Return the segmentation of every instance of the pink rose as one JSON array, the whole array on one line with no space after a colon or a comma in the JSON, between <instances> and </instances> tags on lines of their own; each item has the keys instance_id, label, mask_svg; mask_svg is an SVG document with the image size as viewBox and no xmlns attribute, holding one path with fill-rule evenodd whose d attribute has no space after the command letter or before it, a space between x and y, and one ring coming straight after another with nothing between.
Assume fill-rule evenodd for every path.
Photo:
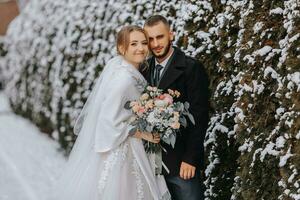
<instances>
[{"instance_id":1,"label":"pink rose","mask_svg":"<svg viewBox=\"0 0 300 200\"><path fill-rule=\"evenodd\" d=\"M153 100L150 100L146 102L145 107L147 109L152 109L154 107L154 103Z\"/></svg>"},{"instance_id":2,"label":"pink rose","mask_svg":"<svg viewBox=\"0 0 300 200\"><path fill-rule=\"evenodd\" d=\"M179 129L180 127L180 123L178 122L174 122L176 123L172 123L171 126L173 129Z\"/></svg>"},{"instance_id":3,"label":"pink rose","mask_svg":"<svg viewBox=\"0 0 300 200\"><path fill-rule=\"evenodd\" d=\"M137 113L140 109L140 106L137 104L132 107L133 112Z\"/></svg>"},{"instance_id":4,"label":"pink rose","mask_svg":"<svg viewBox=\"0 0 300 200\"><path fill-rule=\"evenodd\" d=\"M137 110L137 115L141 116L141 114L142 116L144 112L145 114L146 109L144 107L140 107L138 111Z\"/></svg>"},{"instance_id":5,"label":"pink rose","mask_svg":"<svg viewBox=\"0 0 300 200\"><path fill-rule=\"evenodd\" d=\"M162 94L163 95L159 95L157 98L157 99L162 100L166 97Z\"/></svg>"},{"instance_id":6,"label":"pink rose","mask_svg":"<svg viewBox=\"0 0 300 200\"><path fill-rule=\"evenodd\" d=\"M138 111L138 113L144 113L145 112L145 108L144 107L140 107Z\"/></svg>"},{"instance_id":7,"label":"pink rose","mask_svg":"<svg viewBox=\"0 0 300 200\"><path fill-rule=\"evenodd\" d=\"M164 100L168 102L168 104L172 104L173 102L173 97L172 96L168 94L164 94Z\"/></svg>"}]
</instances>

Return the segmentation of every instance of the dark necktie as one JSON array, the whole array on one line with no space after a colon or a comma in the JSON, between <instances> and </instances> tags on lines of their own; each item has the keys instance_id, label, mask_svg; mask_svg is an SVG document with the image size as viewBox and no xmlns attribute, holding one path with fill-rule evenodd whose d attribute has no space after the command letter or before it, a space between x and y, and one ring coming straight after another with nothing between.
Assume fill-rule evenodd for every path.
<instances>
[{"instance_id":1,"label":"dark necktie","mask_svg":"<svg viewBox=\"0 0 300 200\"><path fill-rule=\"evenodd\" d=\"M160 71L164 68L162 66L158 64L158 65L155 66L155 70L154 83L155 86L158 86L160 78Z\"/></svg>"}]
</instances>

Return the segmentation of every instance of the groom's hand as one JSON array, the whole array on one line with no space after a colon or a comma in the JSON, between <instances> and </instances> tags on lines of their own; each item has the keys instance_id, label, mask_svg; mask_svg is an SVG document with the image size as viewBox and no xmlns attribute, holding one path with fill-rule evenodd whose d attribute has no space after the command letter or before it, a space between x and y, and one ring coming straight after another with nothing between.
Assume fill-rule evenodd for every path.
<instances>
[{"instance_id":1,"label":"groom's hand","mask_svg":"<svg viewBox=\"0 0 300 200\"><path fill-rule=\"evenodd\" d=\"M183 162L181 163L180 172L180 177L184 179L185 180L187 180L192 178L196 175L195 174L196 167L185 162Z\"/></svg>"}]
</instances>

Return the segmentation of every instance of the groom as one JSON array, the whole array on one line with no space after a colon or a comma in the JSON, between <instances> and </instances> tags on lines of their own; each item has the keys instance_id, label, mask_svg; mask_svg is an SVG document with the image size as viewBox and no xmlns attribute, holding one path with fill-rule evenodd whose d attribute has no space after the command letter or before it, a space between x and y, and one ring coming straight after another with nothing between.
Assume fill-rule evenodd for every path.
<instances>
[{"instance_id":1,"label":"groom","mask_svg":"<svg viewBox=\"0 0 300 200\"><path fill-rule=\"evenodd\" d=\"M161 143L166 150L166 152L163 151L163 160L170 172L163 171L170 192L173 200L199 200L204 199L201 176L200 172L204 164L204 149L203 144L208 122L208 78L201 63L194 59L185 55L179 48L172 46L172 42L174 38L173 32L170 30L170 26L167 20L163 16L155 15L147 19L144 25L144 29L147 33L149 37L149 46L153 56L148 61L149 66L143 73L150 85L155 86L166 91L167 89L178 90L181 94L178 101L191 103L189 110L194 117L195 121L195 125L189 123L186 129L181 129L181 133L177 135L176 143L174 149L165 143Z\"/></svg>"}]
</instances>

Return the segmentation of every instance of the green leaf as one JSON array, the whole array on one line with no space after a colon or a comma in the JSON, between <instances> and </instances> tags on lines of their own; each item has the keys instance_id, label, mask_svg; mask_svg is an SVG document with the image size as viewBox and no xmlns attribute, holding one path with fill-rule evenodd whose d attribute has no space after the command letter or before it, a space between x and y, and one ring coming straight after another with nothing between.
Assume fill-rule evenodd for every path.
<instances>
[{"instance_id":1,"label":"green leaf","mask_svg":"<svg viewBox=\"0 0 300 200\"><path fill-rule=\"evenodd\" d=\"M170 137L170 142L173 148L175 147L176 139L176 138L175 134L171 134Z\"/></svg>"},{"instance_id":2,"label":"green leaf","mask_svg":"<svg viewBox=\"0 0 300 200\"><path fill-rule=\"evenodd\" d=\"M129 135L133 135L137 130L137 127L133 127L131 130L130 128Z\"/></svg>"},{"instance_id":3,"label":"green leaf","mask_svg":"<svg viewBox=\"0 0 300 200\"><path fill-rule=\"evenodd\" d=\"M130 101L127 101L124 106L125 109L130 110L131 109L130 105Z\"/></svg>"},{"instance_id":4,"label":"green leaf","mask_svg":"<svg viewBox=\"0 0 300 200\"><path fill-rule=\"evenodd\" d=\"M180 124L184 127L187 127L187 121L185 117L180 117L179 120Z\"/></svg>"},{"instance_id":5,"label":"green leaf","mask_svg":"<svg viewBox=\"0 0 300 200\"><path fill-rule=\"evenodd\" d=\"M194 124L192 125L195 125L195 121L193 115L191 113L187 113L187 115L192 123Z\"/></svg>"},{"instance_id":6,"label":"green leaf","mask_svg":"<svg viewBox=\"0 0 300 200\"><path fill-rule=\"evenodd\" d=\"M190 104L187 102L184 103L184 107L187 111L190 107Z\"/></svg>"}]
</instances>

